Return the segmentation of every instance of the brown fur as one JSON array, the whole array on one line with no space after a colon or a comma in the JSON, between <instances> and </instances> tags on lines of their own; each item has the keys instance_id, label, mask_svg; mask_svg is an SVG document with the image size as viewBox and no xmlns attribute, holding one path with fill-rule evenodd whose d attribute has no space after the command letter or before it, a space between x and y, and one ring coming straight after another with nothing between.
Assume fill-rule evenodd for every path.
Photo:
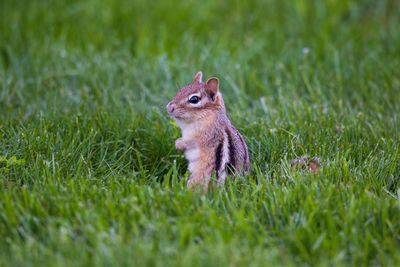
<instances>
[{"instance_id":1,"label":"brown fur","mask_svg":"<svg viewBox=\"0 0 400 267\"><path fill-rule=\"evenodd\" d=\"M241 174L250 173L250 161L247 146L244 139L239 132L231 123L226 114L225 105L221 94L218 87L219 82L217 78L211 78L205 83L201 82L202 73L198 72L194 79L194 83L188 85L179 90L173 99L167 106L167 110L177 121L182 130L182 138L177 139L175 145L178 150L186 150L185 155L189 162L189 170L191 173L188 186L194 188L201 186L207 188L211 177L215 175L219 184L223 184L227 173L231 174L236 171ZM194 97L198 97L200 101L196 103L188 101Z\"/></svg>"}]
</instances>

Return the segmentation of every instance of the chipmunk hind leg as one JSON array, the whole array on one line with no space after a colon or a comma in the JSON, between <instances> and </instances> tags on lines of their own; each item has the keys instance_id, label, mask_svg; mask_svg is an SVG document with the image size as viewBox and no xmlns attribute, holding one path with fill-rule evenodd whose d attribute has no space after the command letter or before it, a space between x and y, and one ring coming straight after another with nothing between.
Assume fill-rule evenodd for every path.
<instances>
[{"instance_id":1,"label":"chipmunk hind leg","mask_svg":"<svg viewBox=\"0 0 400 267\"><path fill-rule=\"evenodd\" d=\"M190 179L187 186L191 187L201 185L206 188L209 186L211 178L215 178L216 185L223 185L226 177L225 166L227 162L227 145L222 139L215 147L211 148L201 152L198 162L195 164L189 164L189 169L191 173Z\"/></svg>"},{"instance_id":2,"label":"chipmunk hind leg","mask_svg":"<svg viewBox=\"0 0 400 267\"><path fill-rule=\"evenodd\" d=\"M211 177L212 173L212 166L206 162L200 160L199 162L194 165L190 166L190 172L191 172L189 180L187 186L193 189L200 189L207 190Z\"/></svg>"}]
</instances>

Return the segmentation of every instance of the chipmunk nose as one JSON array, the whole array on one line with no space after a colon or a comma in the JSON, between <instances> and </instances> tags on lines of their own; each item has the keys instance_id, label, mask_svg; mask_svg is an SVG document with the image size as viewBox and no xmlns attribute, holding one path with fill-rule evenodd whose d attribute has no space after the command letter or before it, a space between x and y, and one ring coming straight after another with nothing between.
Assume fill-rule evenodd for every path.
<instances>
[{"instance_id":1,"label":"chipmunk nose","mask_svg":"<svg viewBox=\"0 0 400 267\"><path fill-rule=\"evenodd\" d=\"M171 102L167 104L166 108L169 114L171 114L174 110L175 108L173 103Z\"/></svg>"}]
</instances>

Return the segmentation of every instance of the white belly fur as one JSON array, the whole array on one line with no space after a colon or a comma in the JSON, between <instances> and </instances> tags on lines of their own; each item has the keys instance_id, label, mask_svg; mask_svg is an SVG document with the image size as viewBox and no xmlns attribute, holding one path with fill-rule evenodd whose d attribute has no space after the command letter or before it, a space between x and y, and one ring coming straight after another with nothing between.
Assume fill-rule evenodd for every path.
<instances>
[{"instance_id":1,"label":"white belly fur","mask_svg":"<svg viewBox=\"0 0 400 267\"><path fill-rule=\"evenodd\" d=\"M182 137L184 141L194 141L193 139L198 129L198 125L195 123L186 123L185 121L177 120L176 119L177 123L178 124L182 131ZM192 174L196 168L199 158L200 154L200 150L197 146L190 148L186 150L184 154L189 163L188 168L188 169Z\"/></svg>"},{"instance_id":2,"label":"white belly fur","mask_svg":"<svg viewBox=\"0 0 400 267\"><path fill-rule=\"evenodd\" d=\"M193 148L185 151L185 156L189 163L188 168L188 169L192 173L195 168L195 166L199 158L199 156L200 152L198 148Z\"/></svg>"}]
</instances>

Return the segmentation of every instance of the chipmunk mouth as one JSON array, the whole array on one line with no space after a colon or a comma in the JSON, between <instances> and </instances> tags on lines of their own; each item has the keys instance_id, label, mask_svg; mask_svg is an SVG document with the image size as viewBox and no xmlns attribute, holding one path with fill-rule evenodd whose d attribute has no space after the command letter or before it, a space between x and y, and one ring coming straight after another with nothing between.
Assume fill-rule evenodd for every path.
<instances>
[{"instance_id":1,"label":"chipmunk mouth","mask_svg":"<svg viewBox=\"0 0 400 267\"><path fill-rule=\"evenodd\" d=\"M168 110L169 115L176 119L182 120L185 118L183 117L179 114L175 114L177 113L176 111L172 111Z\"/></svg>"},{"instance_id":2,"label":"chipmunk mouth","mask_svg":"<svg viewBox=\"0 0 400 267\"><path fill-rule=\"evenodd\" d=\"M174 108L169 108L171 109L167 109L168 112L170 116L174 117L175 119L184 120L186 119L185 116L178 111Z\"/></svg>"},{"instance_id":3,"label":"chipmunk mouth","mask_svg":"<svg viewBox=\"0 0 400 267\"><path fill-rule=\"evenodd\" d=\"M184 118L178 115L175 115L171 114L171 117L172 115L175 119L184 120Z\"/></svg>"},{"instance_id":4,"label":"chipmunk mouth","mask_svg":"<svg viewBox=\"0 0 400 267\"><path fill-rule=\"evenodd\" d=\"M189 118L183 115L177 114L173 114L170 116L173 116L176 121L179 122L186 123L190 123L192 121L191 118Z\"/></svg>"}]
</instances>

